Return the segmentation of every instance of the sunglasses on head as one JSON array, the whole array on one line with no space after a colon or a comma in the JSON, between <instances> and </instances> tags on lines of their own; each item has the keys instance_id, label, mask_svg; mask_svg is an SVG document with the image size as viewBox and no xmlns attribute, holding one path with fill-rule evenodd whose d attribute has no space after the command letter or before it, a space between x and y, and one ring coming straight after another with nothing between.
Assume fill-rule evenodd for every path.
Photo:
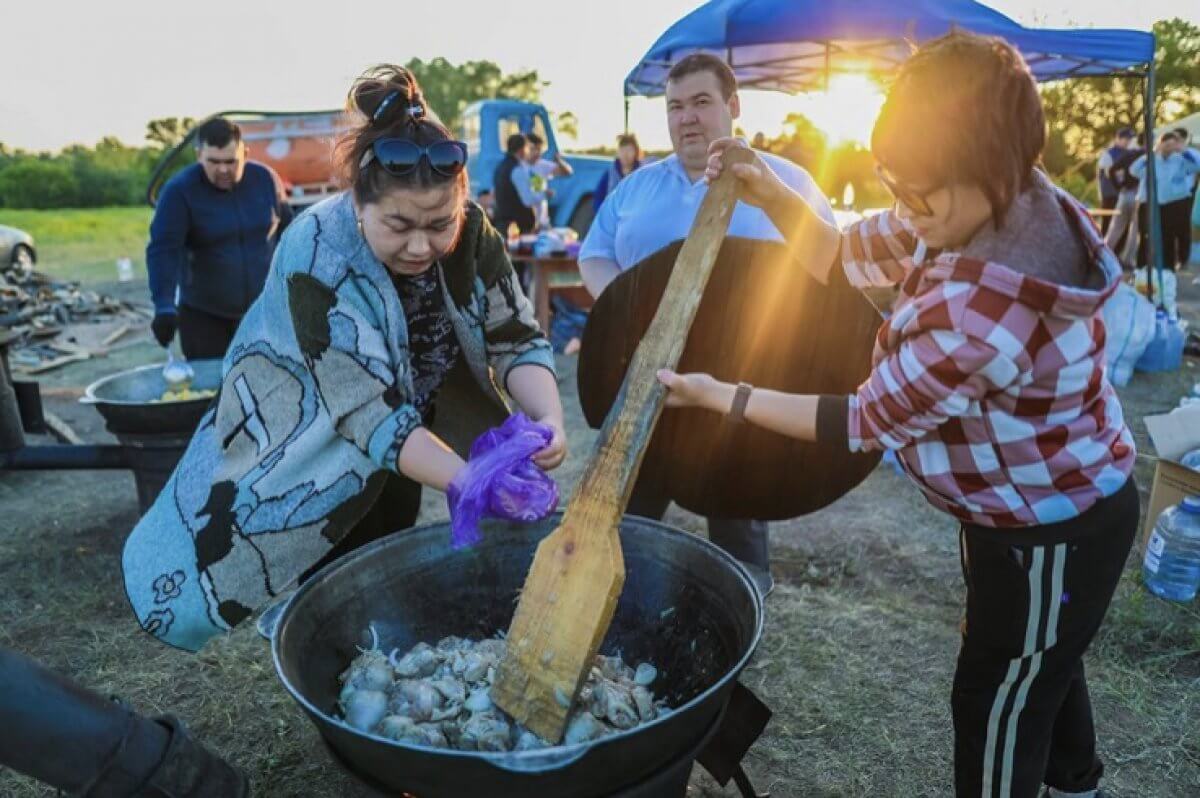
<instances>
[{"instance_id":1,"label":"sunglasses on head","mask_svg":"<svg viewBox=\"0 0 1200 798\"><path fill-rule=\"evenodd\" d=\"M424 157L432 170L446 177L454 177L462 172L467 162L467 146L464 142L450 140L440 141L423 147L408 139L392 138L384 138L375 142L363 156L359 168L364 168L374 160L378 161L380 165L385 171L394 176L401 176L411 173Z\"/></svg>"},{"instance_id":2,"label":"sunglasses on head","mask_svg":"<svg viewBox=\"0 0 1200 798\"><path fill-rule=\"evenodd\" d=\"M915 214L919 216L931 216L935 214L927 199L935 190L924 192L918 192L907 187L890 173L883 165L876 164L875 170L878 178L895 200L901 202Z\"/></svg>"}]
</instances>

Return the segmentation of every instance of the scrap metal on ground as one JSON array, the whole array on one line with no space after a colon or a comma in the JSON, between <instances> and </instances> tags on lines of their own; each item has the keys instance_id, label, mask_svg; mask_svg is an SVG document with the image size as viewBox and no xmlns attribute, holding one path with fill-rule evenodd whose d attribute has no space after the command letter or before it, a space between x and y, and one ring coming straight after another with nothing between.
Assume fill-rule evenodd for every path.
<instances>
[{"instance_id":1,"label":"scrap metal on ground","mask_svg":"<svg viewBox=\"0 0 1200 798\"><path fill-rule=\"evenodd\" d=\"M152 314L149 307L82 288L78 282L58 280L39 271L14 269L0 275L0 328L9 330L19 336L11 346L10 359L14 370L29 374L41 373L69 363L107 354L108 350L130 331L144 327Z\"/></svg>"}]
</instances>

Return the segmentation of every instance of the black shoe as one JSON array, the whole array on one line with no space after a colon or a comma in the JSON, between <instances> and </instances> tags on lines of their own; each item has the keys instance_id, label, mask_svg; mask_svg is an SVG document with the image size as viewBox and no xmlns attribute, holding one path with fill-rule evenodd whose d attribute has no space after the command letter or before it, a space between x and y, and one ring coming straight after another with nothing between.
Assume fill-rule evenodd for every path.
<instances>
[{"instance_id":1,"label":"black shoe","mask_svg":"<svg viewBox=\"0 0 1200 798\"><path fill-rule=\"evenodd\" d=\"M708 523L710 541L738 560L749 572L760 594L764 599L773 591L774 583L769 564L769 525L764 521L711 519Z\"/></svg>"},{"instance_id":2,"label":"black shoe","mask_svg":"<svg viewBox=\"0 0 1200 798\"><path fill-rule=\"evenodd\" d=\"M146 798L250 798L250 786L246 775L191 737L185 726L176 718L168 715L154 719L169 730L171 735L167 751L149 780L136 795Z\"/></svg>"},{"instance_id":3,"label":"black shoe","mask_svg":"<svg viewBox=\"0 0 1200 798\"><path fill-rule=\"evenodd\" d=\"M747 570L761 598L765 600L775 587L775 583L772 575L768 568L763 568L753 564L739 561L742 566Z\"/></svg>"}]
</instances>

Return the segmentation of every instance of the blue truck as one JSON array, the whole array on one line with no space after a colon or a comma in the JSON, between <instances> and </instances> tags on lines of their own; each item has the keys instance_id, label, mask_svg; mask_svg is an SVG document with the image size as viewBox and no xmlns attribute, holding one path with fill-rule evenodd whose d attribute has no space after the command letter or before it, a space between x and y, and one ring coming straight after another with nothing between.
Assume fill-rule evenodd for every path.
<instances>
[{"instance_id":1,"label":"blue truck","mask_svg":"<svg viewBox=\"0 0 1200 798\"><path fill-rule=\"evenodd\" d=\"M468 146L469 155L468 168L473 196L478 196L481 191L492 189L493 173L504 156L506 139L513 133L536 133L546 141L545 158L560 152L548 111L540 104L504 99L490 99L472 103L462 113L457 133ZM570 226L582 235L586 233L594 215L592 196L611 160L602 157L563 154L575 172L569 176L553 178L550 182L552 194L548 200L552 226Z\"/></svg>"}]
</instances>

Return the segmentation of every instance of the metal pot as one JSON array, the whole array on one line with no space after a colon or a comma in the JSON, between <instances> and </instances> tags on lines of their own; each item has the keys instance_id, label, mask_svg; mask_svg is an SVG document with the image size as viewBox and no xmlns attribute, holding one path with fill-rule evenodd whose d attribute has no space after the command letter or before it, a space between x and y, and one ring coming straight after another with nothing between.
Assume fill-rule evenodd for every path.
<instances>
[{"instance_id":1,"label":"metal pot","mask_svg":"<svg viewBox=\"0 0 1200 798\"><path fill-rule=\"evenodd\" d=\"M629 662L650 661L660 670L653 692L666 697L673 712L645 726L590 743L536 751L505 753L468 752L409 745L357 731L332 716L340 687L337 677L357 654L369 623L374 625L384 648L404 648L450 635L482 639L509 627L518 595L539 541L560 523L560 514L537 524L523 525L486 523L483 542L467 550L449 548L449 524L434 524L398 533L347 555L308 580L290 601L277 626L272 645L277 674L335 752L354 771L387 788L425 798L471 795L506 796L604 796L635 783L696 745L726 705L737 678L755 650L762 632L762 602L748 574L734 559L702 538L641 518L625 518L620 531L627 577L612 626L601 647L603 653L621 652Z\"/></svg>"},{"instance_id":2,"label":"metal pot","mask_svg":"<svg viewBox=\"0 0 1200 798\"><path fill-rule=\"evenodd\" d=\"M115 434L130 433L141 435L182 435L190 438L213 399L212 397L169 402L156 402L166 390L167 386L162 376L162 365L153 364L117 373L101 379L89 385L80 401L95 406L106 422L108 429ZM216 390L220 388L222 375L222 360L191 360L195 375L191 387L195 390Z\"/></svg>"},{"instance_id":3,"label":"metal pot","mask_svg":"<svg viewBox=\"0 0 1200 798\"><path fill-rule=\"evenodd\" d=\"M190 439L215 397L190 399L170 402L156 402L168 388L162 374L162 365L153 364L113 374L89 385L80 401L94 406L105 420L107 429L115 435L122 445L125 463L134 473L140 511L144 514L154 502L185 452ZM191 360L195 375L190 387L195 390L219 390L222 377L222 360Z\"/></svg>"}]
</instances>

